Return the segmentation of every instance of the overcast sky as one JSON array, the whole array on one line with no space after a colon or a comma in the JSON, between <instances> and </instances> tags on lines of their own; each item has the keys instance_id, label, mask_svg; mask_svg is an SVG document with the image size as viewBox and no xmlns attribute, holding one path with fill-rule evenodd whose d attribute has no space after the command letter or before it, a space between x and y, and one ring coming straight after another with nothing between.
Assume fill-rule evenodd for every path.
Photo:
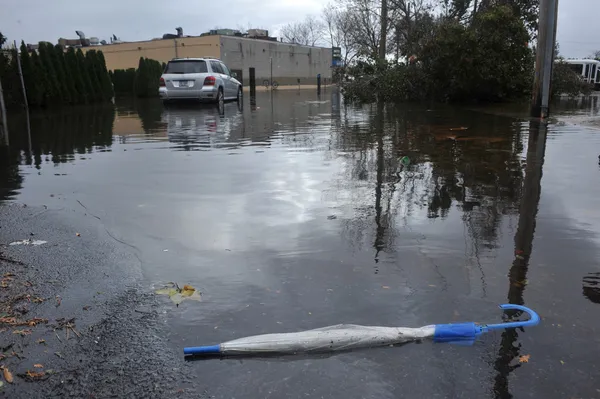
<instances>
[{"instance_id":1,"label":"overcast sky","mask_svg":"<svg viewBox=\"0 0 600 399\"><path fill-rule=\"evenodd\" d=\"M330 0L138 0L0 0L0 31L11 40L24 40L30 44L44 40L56 43L59 37L76 38L75 30L82 30L87 37L94 36L107 40L114 34L126 41L145 40L160 37L165 33L175 33L175 27L182 26L186 35L198 35L217 26L223 28L251 27L268 29L271 35L277 34L278 27L290 22L303 19L306 14L320 14L321 9ZM597 21L600 14L600 0L560 0L558 38L562 55L566 57L584 57L600 49L600 25Z\"/></svg>"}]
</instances>

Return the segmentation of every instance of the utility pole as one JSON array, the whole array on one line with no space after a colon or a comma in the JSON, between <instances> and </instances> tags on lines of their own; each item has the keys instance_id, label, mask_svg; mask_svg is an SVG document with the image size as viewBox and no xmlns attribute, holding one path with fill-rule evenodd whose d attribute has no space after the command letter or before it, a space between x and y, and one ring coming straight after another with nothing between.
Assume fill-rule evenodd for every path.
<instances>
[{"instance_id":1,"label":"utility pole","mask_svg":"<svg viewBox=\"0 0 600 399\"><path fill-rule=\"evenodd\" d=\"M21 63L21 55L18 51L17 43L15 39L14 44L16 52L18 72L20 79L23 96L26 114L26 118L27 128L28 134L30 134L30 120L28 103L28 99L25 85L24 80Z\"/></svg>"},{"instance_id":2,"label":"utility pole","mask_svg":"<svg viewBox=\"0 0 600 399\"><path fill-rule=\"evenodd\" d=\"M387 34L388 16L388 9L387 0L382 0L381 7L381 16L380 23L381 27L379 49L379 53L378 55L381 62L385 61L387 52L386 45Z\"/></svg>"},{"instance_id":3,"label":"utility pole","mask_svg":"<svg viewBox=\"0 0 600 399\"><path fill-rule=\"evenodd\" d=\"M9 145L9 141L7 121L6 110L4 100L2 86L0 81L0 137L1 139L3 135L5 145L8 146Z\"/></svg>"},{"instance_id":4,"label":"utility pole","mask_svg":"<svg viewBox=\"0 0 600 399\"><path fill-rule=\"evenodd\" d=\"M531 117L547 118L549 115L549 107L552 73L552 69L554 61L554 57L558 11L558 0L540 0L539 13L539 23L537 40L535 72L531 108Z\"/></svg>"}]
</instances>

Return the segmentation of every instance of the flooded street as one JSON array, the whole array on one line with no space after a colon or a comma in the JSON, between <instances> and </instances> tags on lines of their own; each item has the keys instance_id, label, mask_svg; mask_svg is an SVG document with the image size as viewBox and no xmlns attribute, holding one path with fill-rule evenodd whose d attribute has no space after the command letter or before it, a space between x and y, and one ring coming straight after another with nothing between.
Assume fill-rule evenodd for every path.
<instances>
[{"instance_id":1,"label":"flooded street","mask_svg":"<svg viewBox=\"0 0 600 399\"><path fill-rule=\"evenodd\" d=\"M600 110L598 97L558 105L548 128L526 118L526 107L516 111L411 105L346 105L338 92L328 89L319 96L311 91L281 91L258 93L255 103L226 104L223 116L216 107L190 104L165 108L157 101L118 100L113 107L83 107L32 115L30 135L23 119L11 118L10 148L0 147L0 204L18 203L68 217L90 218L139 261L148 293L170 281L196 286L203 294L203 302L185 302L177 308L164 299L165 324L170 350L181 358L181 367L194 376L194 390L203 398L600 398L600 209L596 202L600 194L600 130L589 126ZM183 361L183 346L209 345L254 334L298 331L341 323L415 327L431 324L470 321L497 323L503 319L497 304L521 303L537 311L543 319L538 327L485 334L472 346L424 343L323 356Z\"/></svg>"}]
</instances>

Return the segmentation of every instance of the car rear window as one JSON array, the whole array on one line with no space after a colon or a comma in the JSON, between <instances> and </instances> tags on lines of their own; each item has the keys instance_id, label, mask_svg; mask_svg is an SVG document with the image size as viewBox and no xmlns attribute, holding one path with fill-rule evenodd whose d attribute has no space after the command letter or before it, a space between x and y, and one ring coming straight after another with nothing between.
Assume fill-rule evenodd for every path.
<instances>
[{"instance_id":1,"label":"car rear window","mask_svg":"<svg viewBox=\"0 0 600 399\"><path fill-rule=\"evenodd\" d=\"M167 66L165 73L170 74L176 74L199 73L204 73L208 72L206 62L202 60L183 60L181 61L170 61Z\"/></svg>"}]
</instances>

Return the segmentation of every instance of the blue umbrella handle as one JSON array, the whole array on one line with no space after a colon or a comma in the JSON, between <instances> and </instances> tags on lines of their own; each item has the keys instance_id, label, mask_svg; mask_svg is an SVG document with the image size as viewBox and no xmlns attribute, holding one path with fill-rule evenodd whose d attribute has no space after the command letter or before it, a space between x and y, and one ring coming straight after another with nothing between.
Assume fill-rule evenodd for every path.
<instances>
[{"instance_id":1,"label":"blue umbrella handle","mask_svg":"<svg viewBox=\"0 0 600 399\"><path fill-rule=\"evenodd\" d=\"M501 309L506 310L514 309L515 310L520 310L527 313L530 317L529 320L504 323L482 325L482 331L496 330L510 328L514 328L532 326L538 325L540 321L540 317L536 312L529 308L524 306L513 304L504 304L499 306Z\"/></svg>"}]
</instances>

